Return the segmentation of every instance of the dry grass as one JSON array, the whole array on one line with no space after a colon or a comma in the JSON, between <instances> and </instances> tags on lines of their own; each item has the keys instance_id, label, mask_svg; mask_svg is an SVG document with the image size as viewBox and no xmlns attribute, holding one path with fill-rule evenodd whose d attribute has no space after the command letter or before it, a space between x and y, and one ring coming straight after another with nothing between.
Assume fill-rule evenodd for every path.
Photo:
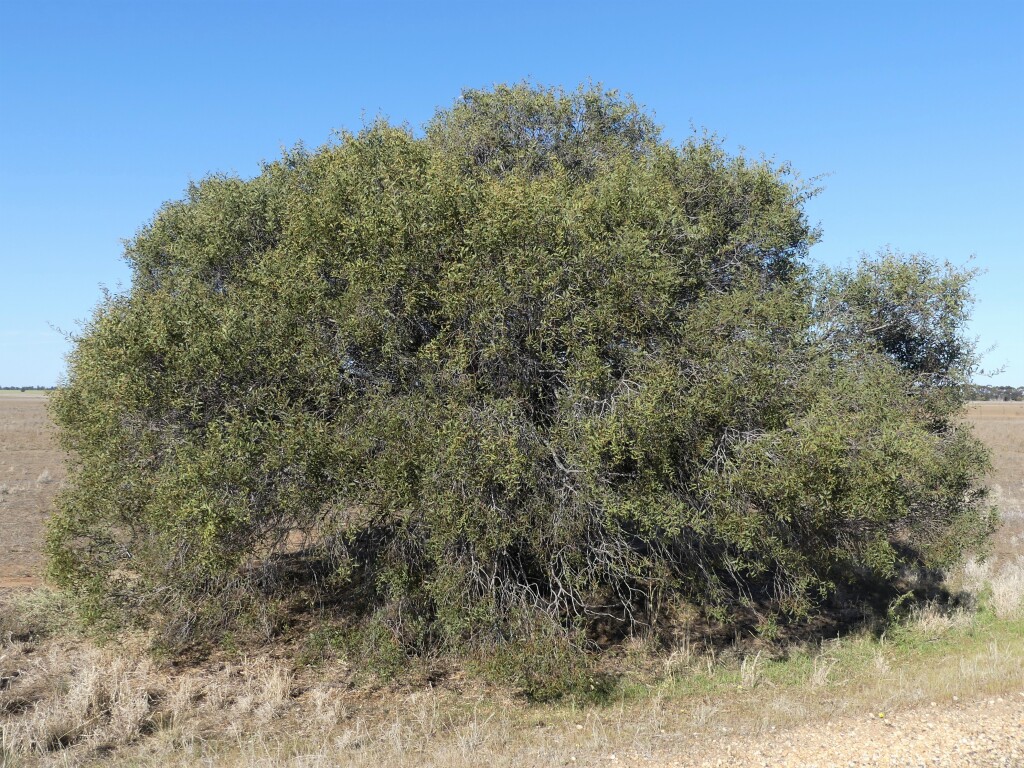
<instances>
[{"instance_id":1,"label":"dry grass","mask_svg":"<svg viewBox=\"0 0 1024 768\"><path fill-rule=\"evenodd\" d=\"M149 661L87 647L70 653L55 644L40 658L27 659L23 649L14 646L9 649L10 663L20 663L18 671L18 696L5 700L5 709L21 710L23 717L13 717L3 727L3 742L12 753L37 754L55 751L83 741L88 741L101 748L130 744L143 735L152 720L152 703L156 695L145 685L152 677Z\"/></svg>"},{"instance_id":2,"label":"dry grass","mask_svg":"<svg viewBox=\"0 0 1024 768\"><path fill-rule=\"evenodd\" d=\"M990 561L982 562L972 559L966 563L958 580L968 592L978 595L989 606L996 617L1006 620L1015 620L1024 618L1024 557L1018 556L1015 560L997 565Z\"/></svg>"}]
</instances>

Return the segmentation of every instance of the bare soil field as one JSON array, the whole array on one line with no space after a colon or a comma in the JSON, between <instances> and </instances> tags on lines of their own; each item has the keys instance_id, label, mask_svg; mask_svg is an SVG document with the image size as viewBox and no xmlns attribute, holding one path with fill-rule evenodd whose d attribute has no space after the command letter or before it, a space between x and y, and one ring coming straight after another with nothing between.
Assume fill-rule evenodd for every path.
<instances>
[{"instance_id":1,"label":"bare soil field","mask_svg":"<svg viewBox=\"0 0 1024 768\"><path fill-rule=\"evenodd\" d=\"M1024 554L1024 402L1004 402L993 401L970 403L965 417L973 425L976 435L988 445L992 452L993 469L989 481L993 501L999 508L1002 520L1002 527L994 542L994 555L1001 560L1010 560Z\"/></svg>"},{"instance_id":2,"label":"bare soil field","mask_svg":"<svg viewBox=\"0 0 1024 768\"><path fill-rule=\"evenodd\" d=\"M45 409L47 395L34 393L0 392L0 589L40 585L44 566L42 552L45 520L50 511L54 496L65 475L63 457L56 445L51 424Z\"/></svg>"},{"instance_id":3,"label":"bare soil field","mask_svg":"<svg viewBox=\"0 0 1024 768\"><path fill-rule=\"evenodd\" d=\"M1024 403L972 403L965 417L994 452L990 483L1004 520L988 561L971 561L950 577L951 587L971 597L961 606L924 605L880 635L870 632L810 642L775 654L751 649L724 656L695 645L681 647L669 658L634 649L638 673L603 700L537 705L454 673L438 681L429 676L390 686L364 682L344 657L317 663L302 659L300 647L221 655L198 664L179 665L150 654L147 636L139 633L94 638L82 633L62 597L42 587L44 524L65 472L49 426L43 395L0 394L0 768L39 766L445 766L785 766L1024 766Z\"/></svg>"}]
</instances>

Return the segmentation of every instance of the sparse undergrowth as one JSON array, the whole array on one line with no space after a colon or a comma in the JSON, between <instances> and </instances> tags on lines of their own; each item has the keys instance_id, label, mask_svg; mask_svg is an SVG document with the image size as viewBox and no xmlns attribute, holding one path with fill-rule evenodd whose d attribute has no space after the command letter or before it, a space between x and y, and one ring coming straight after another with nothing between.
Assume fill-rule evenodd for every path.
<instances>
[{"instance_id":1,"label":"sparse undergrowth","mask_svg":"<svg viewBox=\"0 0 1024 768\"><path fill-rule=\"evenodd\" d=\"M7 600L0 615L3 642L0 651L0 765L11 766L42 764L190 765L203 761L224 765L514 765L583 761L612 753L647 755L682 749L699 750L703 738L724 733L766 733L827 717L897 710L939 701L1020 691L1024 678L1024 563L1019 559L999 567L969 562L948 584L968 591L959 606L919 602L881 632L861 631L843 637L779 649L742 643L718 652L695 642L681 642L670 655L656 655L635 641L620 667L627 672L589 698L530 705L507 687L483 684L466 675L452 672L432 685L425 679L374 685L339 657L299 666L277 648L250 656L222 654L221 659L183 667L153 659L144 635L123 634L97 642L70 631L75 617L65 600L45 589Z\"/></svg>"}]
</instances>

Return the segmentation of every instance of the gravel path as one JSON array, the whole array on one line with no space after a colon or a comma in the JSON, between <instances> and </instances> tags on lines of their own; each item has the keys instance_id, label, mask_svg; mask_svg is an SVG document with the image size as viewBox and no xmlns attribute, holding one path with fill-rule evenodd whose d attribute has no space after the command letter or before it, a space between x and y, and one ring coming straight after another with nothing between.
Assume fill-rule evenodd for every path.
<instances>
[{"instance_id":1,"label":"gravel path","mask_svg":"<svg viewBox=\"0 0 1024 768\"><path fill-rule=\"evenodd\" d=\"M642 761L634 765L664 768L730 768L743 766L801 768L838 768L848 766L894 766L920 768L948 767L953 768L981 767L1024 768L1024 696L1023 692L1012 698L997 698L962 704L929 707L896 713L838 720L822 725L803 727L757 739L726 740L710 745L705 753L716 757L671 759L666 762Z\"/></svg>"}]
</instances>

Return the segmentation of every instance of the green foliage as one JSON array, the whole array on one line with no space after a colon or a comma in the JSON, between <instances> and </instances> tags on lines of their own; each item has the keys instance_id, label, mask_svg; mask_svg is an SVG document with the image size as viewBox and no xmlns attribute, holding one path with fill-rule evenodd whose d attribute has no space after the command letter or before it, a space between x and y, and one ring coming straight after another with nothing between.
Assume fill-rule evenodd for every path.
<instances>
[{"instance_id":1,"label":"green foliage","mask_svg":"<svg viewBox=\"0 0 1024 768\"><path fill-rule=\"evenodd\" d=\"M612 677L597 674L593 658L581 649L578 639L562 631L556 622L546 621L529 628L520 627L515 637L500 644L478 647L475 663L471 660L470 669L484 678L520 690L529 701L540 702L569 699L584 703L606 703L605 698L613 684Z\"/></svg>"},{"instance_id":2,"label":"green foliage","mask_svg":"<svg viewBox=\"0 0 1024 768\"><path fill-rule=\"evenodd\" d=\"M982 539L992 523L976 481L986 465L983 449L953 418L974 360L964 334L970 275L891 253L865 262L856 271L813 274L805 259L816 236L801 208L810 193L784 167L727 154L711 136L670 147L633 102L597 88L570 93L521 85L469 92L429 124L423 137L380 121L317 151L295 150L249 181L216 175L190 187L186 200L165 205L127 247L134 280L128 293L107 296L76 341L65 386L52 397L52 411L75 462L49 535L53 574L94 611L156 625L181 641L237 623L267 600L300 595L339 615L387 656L457 648L522 648L655 622L683 602L724 618L754 609L766 627L783 615L804 616L838 587L891 577L903 566L945 564Z\"/></svg>"}]
</instances>

